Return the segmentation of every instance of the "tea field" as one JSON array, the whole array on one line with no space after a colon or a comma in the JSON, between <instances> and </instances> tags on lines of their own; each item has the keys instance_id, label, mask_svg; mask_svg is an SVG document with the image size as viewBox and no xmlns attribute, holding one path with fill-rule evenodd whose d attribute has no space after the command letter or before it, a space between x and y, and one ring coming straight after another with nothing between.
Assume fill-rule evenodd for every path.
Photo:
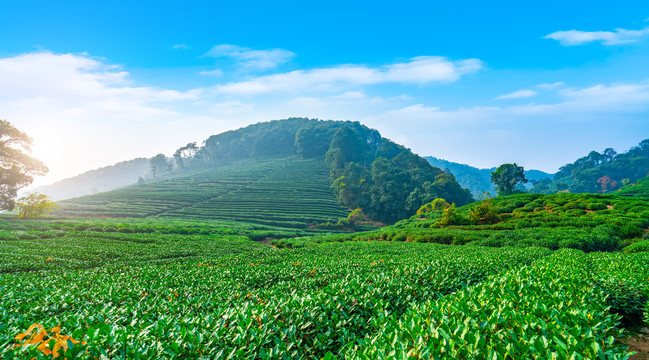
<instances>
[{"instance_id":1,"label":"tea field","mask_svg":"<svg viewBox=\"0 0 649 360\"><path fill-rule=\"evenodd\" d=\"M649 241L646 237L649 230L649 203L644 199L613 195L591 194L565 194L548 195L532 194L520 194L494 198L447 211L437 210L415 216L373 231L332 236L316 236L274 240L273 244L281 247L306 246L325 241L344 241L369 240L424 242L459 245L469 244L494 247L511 246L525 247L536 246L552 249L571 248L586 251L616 251L633 252L649 250Z\"/></svg>"},{"instance_id":2,"label":"tea field","mask_svg":"<svg viewBox=\"0 0 649 360\"><path fill-rule=\"evenodd\" d=\"M626 328L641 326L649 293L649 252L585 252L575 249L552 250L546 247L510 246L498 247L391 241L327 241L301 248L281 249L249 240L261 229L238 228L232 223L171 222L165 219L115 220L0 221L3 230L0 234L0 348L3 358L164 359L180 358L227 359L375 359L379 358L486 359L626 359L629 351L622 341Z\"/></svg>"},{"instance_id":3,"label":"tea field","mask_svg":"<svg viewBox=\"0 0 649 360\"><path fill-rule=\"evenodd\" d=\"M257 224L263 226L306 229L313 224L336 221L347 216L348 210L338 204L330 187L329 171L322 158L306 159L291 157L240 161L206 170L185 172L181 175L153 180L141 185L134 185L111 191L63 201L58 204L62 207L56 215L72 217L110 217L114 218L155 216L173 219L231 221Z\"/></svg>"}]
</instances>

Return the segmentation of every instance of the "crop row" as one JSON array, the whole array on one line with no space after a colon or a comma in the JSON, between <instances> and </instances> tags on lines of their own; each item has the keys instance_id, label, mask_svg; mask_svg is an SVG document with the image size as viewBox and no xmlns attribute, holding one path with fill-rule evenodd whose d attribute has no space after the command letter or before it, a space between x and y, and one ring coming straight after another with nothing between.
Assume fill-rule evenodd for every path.
<instances>
[{"instance_id":1,"label":"crop row","mask_svg":"<svg viewBox=\"0 0 649 360\"><path fill-rule=\"evenodd\" d=\"M178 177L163 179L143 185L132 186L104 193L63 201L59 215L87 217L142 217L158 215L168 218L239 221L279 227L306 228L308 224L330 221L346 216L346 210L337 203L330 188L330 181L326 167L321 159L271 159L267 160L251 160L207 170L191 172Z\"/></svg>"},{"instance_id":2,"label":"crop row","mask_svg":"<svg viewBox=\"0 0 649 360\"><path fill-rule=\"evenodd\" d=\"M0 348L12 356L36 356L37 347L23 346L12 348L18 342L13 338L36 323L48 330L60 326L60 332L81 342L68 347L68 352L93 356L140 358L182 357L231 358L316 358L339 352L350 344L374 334L394 317L402 316L414 304L441 298L461 289L477 284L488 276L529 264L550 253L545 249L495 249L476 247L451 247L433 244L363 243L330 244L299 250L281 250L268 247L239 255L214 257L178 263L161 263L152 257L148 263L133 258L113 264L87 269L53 269L49 271L5 274L0 277L0 290L5 295L0 310Z\"/></svg>"},{"instance_id":3,"label":"crop row","mask_svg":"<svg viewBox=\"0 0 649 360\"><path fill-rule=\"evenodd\" d=\"M618 327L619 315L609 312L606 293L592 283L588 266L588 257L577 250L562 250L547 258L540 260L532 266L513 269L508 272L494 276L486 281L440 299L426 302L408 310L401 318L394 319L376 334L358 342L345 353L345 357L367 359L383 358L482 359L628 359L627 349L615 340L620 334Z\"/></svg>"}]
</instances>

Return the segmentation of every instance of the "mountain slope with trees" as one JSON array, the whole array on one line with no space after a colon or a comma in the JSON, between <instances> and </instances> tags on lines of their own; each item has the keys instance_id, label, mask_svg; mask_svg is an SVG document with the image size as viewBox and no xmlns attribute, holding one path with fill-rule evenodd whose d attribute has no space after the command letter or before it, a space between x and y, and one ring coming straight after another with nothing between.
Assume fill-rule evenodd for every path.
<instances>
[{"instance_id":1,"label":"mountain slope with trees","mask_svg":"<svg viewBox=\"0 0 649 360\"><path fill-rule=\"evenodd\" d=\"M165 174L157 179L139 185L139 189L158 188L164 183L167 189L173 190L175 179L179 177L187 178L188 174L201 179L201 183L208 183L207 178L201 173L239 162L268 159L290 159L311 160L321 163L328 173L331 195L336 201L349 210L360 208L371 219L389 223L413 215L420 206L437 198L443 198L460 206L474 201L471 194L460 186L453 176L431 165L425 160L404 147L384 138L375 130L352 121L327 121L302 118L293 118L260 123L209 137L201 146L191 143L178 149L171 160L157 155L150 163L158 169L164 169ZM63 213L75 207L74 214L82 215L79 199L63 203ZM181 217L180 208L164 207L165 197L157 198L157 206L168 211L172 209ZM129 200L126 189L119 201L126 204ZM222 179L210 175L210 183L220 184ZM272 196L273 189L268 187L262 196ZM285 176L299 176L295 169ZM153 212L143 211L141 216L150 216ZM84 202L92 201L93 197L84 197ZM184 202L182 208L195 206ZM204 197L198 197L196 201L205 201ZM174 198L171 191L167 199ZM104 197L110 197L114 195L107 193Z\"/></svg>"},{"instance_id":2,"label":"mountain slope with trees","mask_svg":"<svg viewBox=\"0 0 649 360\"><path fill-rule=\"evenodd\" d=\"M574 163L563 165L555 175L553 181L545 180L536 184L530 191L540 193L566 192L575 193L609 193L643 178L649 176L649 138L642 141L636 146L624 153L618 153L612 148L605 149L602 153L591 151L588 155L578 159Z\"/></svg>"}]
</instances>

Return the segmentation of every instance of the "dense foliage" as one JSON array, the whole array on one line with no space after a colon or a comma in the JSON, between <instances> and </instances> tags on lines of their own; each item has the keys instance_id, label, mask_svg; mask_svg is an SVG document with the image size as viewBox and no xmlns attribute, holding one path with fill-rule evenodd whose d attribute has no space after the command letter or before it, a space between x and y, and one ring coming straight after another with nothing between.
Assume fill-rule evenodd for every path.
<instances>
[{"instance_id":1,"label":"dense foliage","mask_svg":"<svg viewBox=\"0 0 649 360\"><path fill-rule=\"evenodd\" d=\"M0 210L13 210L18 190L31 184L35 175L43 175L48 172L48 168L40 161L28 155L31 150L32 139L26 134L22 132L5 120L0 120Z\"/></svg>"},{"instance_id":2,"label":"dense foliage","mask_svg":"<svg viewBox=\"0 0 649 360\"><path fill-rule=\"evenodd\" d=\"M608 148L601 153L594 151L570 164L561 167L554 177L554 181L541 181L530 191L541 193L548 193L567 190L572 193L609 193L625 185L649 176L649 139L641 142L627 152L618 154L615 150Z\"/></svg>"}]
</instances>

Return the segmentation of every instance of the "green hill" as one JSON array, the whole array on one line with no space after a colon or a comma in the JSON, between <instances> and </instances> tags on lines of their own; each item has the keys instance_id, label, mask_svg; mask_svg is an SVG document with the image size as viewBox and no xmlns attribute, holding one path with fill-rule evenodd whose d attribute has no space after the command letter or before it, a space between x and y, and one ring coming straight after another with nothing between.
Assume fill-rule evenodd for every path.
<instances>
[{"instance_id":1,"label":"green hill","mask_svg":"<svg viewBox=\"0 0 649 360\"><path fill-rule=\"evenodd\" d=\"M421 205L439 196L461 205L472 202L471 194L459 185L453 177L432 166L423 159L405 148L381 137L379 133L356 122L328 121L297 118L261 123L209 137L201 147L191 143L177 150L172 161L160 155L150 161L157 177L139 184L103 193L62 201L58 215L82 217L161 217L206 220L216 219L256 223L261 225L297 228L305 228L324 223L339 224L343 228L351 224L337 222L353 209L360 208L372 219L385 222L392 222L413 215Z\"/></svg>"},{"instance_id":2,"label":"green hill","mask_svg":"<svg viewBox=\"0 0 649 360\"><path fill-rule=\"evenodd\" d=\"M291 157L259 160L242 160L213 169L188 171L183 174L120 189L61 202L60 215L70 216L117 217L144 217L153 216L203 220L212 219L240 221L285 227L306 227L308 223L317 223L336 220L347 215L347 210L336 202L330 187L331 183L323 159L302 159Z\"/></svg>"},{"instance_id":3,"label":"green hill","mask_svg":"<svg viewBox=\"0 0 649 360\"><path fill-rule=\"evenodd\" d=\"M649 138L642 141L636 146L624 153L618 153L612 148L605 149L602 153L591 151L588 155L578 159L573 163L561 167L554 177L553 182L540 182L530 191L542 193L551 193L561 191L567 191L573 193L610 193L628 184L649 176Z\"/></svg>"}]
</instances>

